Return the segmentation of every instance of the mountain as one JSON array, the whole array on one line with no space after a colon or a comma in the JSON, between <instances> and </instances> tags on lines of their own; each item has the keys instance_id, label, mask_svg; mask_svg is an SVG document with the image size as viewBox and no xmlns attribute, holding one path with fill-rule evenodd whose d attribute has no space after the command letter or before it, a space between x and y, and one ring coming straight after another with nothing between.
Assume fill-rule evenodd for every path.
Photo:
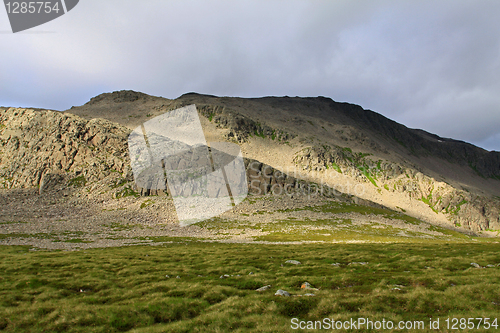
<instances>
[{"instance_id":1,"label":"mountain","mask_svg":"<svg viewBox=\"0 0 500 333\"><path fill-rule=\"evenodd\" d=\"M44 110L0 108L0 185L6 191L34 188L40 193L64 192L68 196L98 196L106 192L113 197L163 195L162 191L151 190L134 187L127 146L127 138L131 131L145 122L168 111L192 104L196 105L207 142L229 141L239 145L244 156L249 184L254 180L253 194L272 192L273 185L293 184L294 188L313 185L337 200L392 210L430 224L494 237L500 229L500 153L487 151L464 142L441 137L421 130L408 128L377 113L353 104L336 102L326 97L279 97L245 98L221 97L189 93L172 100L132 91L120 91L98 95L82 106L77 106L63 112ZM157 211L155 216L166 217Z\"/></svg>"},{"instance_id":2,"label":"mountain","mask_svg":"<svg viewBox=\"0 0 500 333\"><path fill-rule=\"evenodd\" d=\"M240 143L245 157L261 161L283 171L293 172L297 177L308 179L341 189L351 188L349 193L428 221L436 221L475 230L499 229L500 163L500 153L487 151L466 142L445 138L417 129L410 129L377 113L353 104L336 102L326 97L285 97L243 98L221 97L189 93L173 100L145 95L131 91L122 91L98 96L85 105L72 108L69 112L89 118L100 116L130 128L138 125L144 120L185 105L195 104L205 120L204 128L211 141L229 140ZM356 186L364 188L363 193L353 193Z\"/></svg>"}]
</instances>

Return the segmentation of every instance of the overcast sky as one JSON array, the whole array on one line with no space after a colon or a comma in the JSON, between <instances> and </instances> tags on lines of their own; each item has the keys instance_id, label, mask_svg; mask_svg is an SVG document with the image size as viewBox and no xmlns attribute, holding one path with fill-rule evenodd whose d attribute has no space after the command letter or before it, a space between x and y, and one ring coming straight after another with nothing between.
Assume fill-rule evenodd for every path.
<instances>
[{"instance_id":1,"label":"overcast sky","mask_svg":"<svg viewBox=\"0 0 500 333\"><path fill-rule=\"evenodd\" d=\"M86 103L90 98L104 92L131 89L154 95L175 98L189 91L224 96L254 97L267 96L327 96L335 100L358 104L413 128L421 128L439 135L471 142L489 150L500 150L500 1L463 1L459 0L441 1L358 1L294 0L237 1L82 0L74 9L58 19L24 32L12 34L5 9L0 7L0 106L29 106L63 110Z\"/></svg>"}]
</instances>

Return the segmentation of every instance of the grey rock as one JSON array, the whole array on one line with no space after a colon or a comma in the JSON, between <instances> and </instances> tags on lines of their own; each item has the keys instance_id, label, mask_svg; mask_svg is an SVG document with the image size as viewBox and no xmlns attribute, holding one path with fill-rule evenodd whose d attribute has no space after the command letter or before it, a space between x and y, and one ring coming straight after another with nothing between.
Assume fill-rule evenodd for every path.
<instances>
[{"instance_id":1,"label":"grey rock","mask_svg":"<svg viewBox=\"0 0 500 333\"><path fill-rule=\"evenodd\" d=\"M260 288L256 289L256 291L260 292L265 291L271 288L271 285L267 285L265 286L264 286Z\"/></svg>"},{"instance_id":2,"label":"grey rock","mask_svg":"<svg viewBox=\"0 0 500 333\"><path fill-rule=\"evenodd\" d=\"M283 296L287 297L291 296L289 292L279 289L275 294L275 296Z\"/></svg>"},{"instance_id":3,"label":"grey rock","mask_svg":"<svg viewBox=\"0 0 500 333\"><path fill-rule=\"evenodd\" d=\"M483 267L476 263L471 263L471 267L472 266L476 268L481 268Z\"/></svg>"},{"instance_id":4,"label":"grey rock","mask_svg":"<svg viewBox=\"0 0 500 333\"><path fill-rule=\"evenodd\" d=\"M302 263L296 260L288 260L284 263L296 265L298 265Z\"/></svg>"}]
</instances>

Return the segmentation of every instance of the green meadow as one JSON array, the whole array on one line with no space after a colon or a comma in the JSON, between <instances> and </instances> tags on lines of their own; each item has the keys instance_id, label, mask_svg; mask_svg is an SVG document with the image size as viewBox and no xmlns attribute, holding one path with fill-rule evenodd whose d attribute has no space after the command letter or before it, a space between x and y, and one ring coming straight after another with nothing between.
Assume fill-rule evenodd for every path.
<instances>
[{"instance_id":1,"label":"green meadow","mask_svg":"<svg viewBox=\"0 0 500 333\"><path fill-rule=\"evenodd\" d=\"M448 318L489 318L490 324L500 313L500 243L493 241L483 242L344 244L311 243L298 245L274 244L235 244L180 240L160 246L138 246L72 251L30 251L28 247L0 246L0 331L8 332L299 332L312 330L292 330L292 319L303 321L320 321L326 318L345 321L365 317L373 321L423 321L426 325L422 331L435 332L459 331L447 329L444 320ZM428 327L429 318L440 319L440 330L433 330ZM483 327L460 331L481 332L499 331L492 326L488 331ZM291 297L273 295L278 289L287 290ZM300 289L307 280L315 290ZM346 331L360 332L379 330L359 328ZM271 289L259 292L255 289L271 284ZM287 264L286 260L299 260L301 265ZM485 268L476 268L472 263Z\"/></svg>"}]
</instances>

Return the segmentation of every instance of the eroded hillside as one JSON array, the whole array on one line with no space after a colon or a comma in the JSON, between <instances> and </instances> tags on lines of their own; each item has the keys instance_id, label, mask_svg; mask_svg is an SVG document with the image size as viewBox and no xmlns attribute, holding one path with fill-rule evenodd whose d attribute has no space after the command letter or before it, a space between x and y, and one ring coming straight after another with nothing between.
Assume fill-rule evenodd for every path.
<instances>
[{"instance_id":1,"label":"eroded hillside","mask_svg":"<svg viewBox=\"0 0 500 333\"><path fill-rule=\"evenodd\" d=\"M464 142L439 137L421 130L410 129L371 111L352 104L335 102L328 98L270 97L250 99L209 96L190 93L173 100L152 97L129 91L123 91L110 94L103 94L80 107L74 107L68 111L90 118L103 114L103 110L109 110L110 118L130 128L166 111L190 104L196 104L201 115L208 142L225 140L239 143L246 157L258 160L297 177L311 180L366 199L427 221L451 225L477 231L500 230L500 153L487 151Z\"/></svg>"},{"instance_id":2,"label":"eroded hillside","mask_svg":"<svg viewBox=\"0 0 500 333\"><path fill-rule=\"evenodd\" d=\"M464 232L471 231L487 236L495 236L500 229L499 208L498 153L486 151L468 144L435 136L421 131L408 129L377 114L346 103L337 103L325 98L276 98L246 99L187 94L173 100L127 91L99 95L85 105L62 112L43 110L0 108L0 184L4 209L2 220L9 221L22 218L30 223L41 220L52 226L54 221L73 221L73 230L89 232L96 225L106 225L99 236L88 236L85 241L98 243L116 234L113 223L126 223L131 229L167 223L170 227L155 232L154 236L227 237L238 239L280 239L273 234L286 235L286 230L299 230L306 227L317 231L319 239L337 241L344 230L380 237L379 231L404 237L445 237L429 226L438 225ZM132 129L162 113L190 104L196 104L207 142L226 141L238 143L244 155L249 191L252 196L265 194L274 202L272 211L263 210L260 201L251 200L213 221L183 229L172 227L177 219L172 201L165 191L139 188L134 184L127 148L127 138ZM313 207L329 207L334 203L359 204L372 208L328 209L317 216ZM17 198L20 205L29 205L24 214L17 214L20 206L8 198ZM261 227L261 220L272 224L279 229L268 231ZM242 228L232 225L234 221L247 226ZM141 230L134 237L147 237ZM20 236L26 226L17 226ZM294 189L284 195L282 188ZM294 220L300 214L302 222ZM264 220L260 215L270 213Z\"/></svg>"}]
</instances>

